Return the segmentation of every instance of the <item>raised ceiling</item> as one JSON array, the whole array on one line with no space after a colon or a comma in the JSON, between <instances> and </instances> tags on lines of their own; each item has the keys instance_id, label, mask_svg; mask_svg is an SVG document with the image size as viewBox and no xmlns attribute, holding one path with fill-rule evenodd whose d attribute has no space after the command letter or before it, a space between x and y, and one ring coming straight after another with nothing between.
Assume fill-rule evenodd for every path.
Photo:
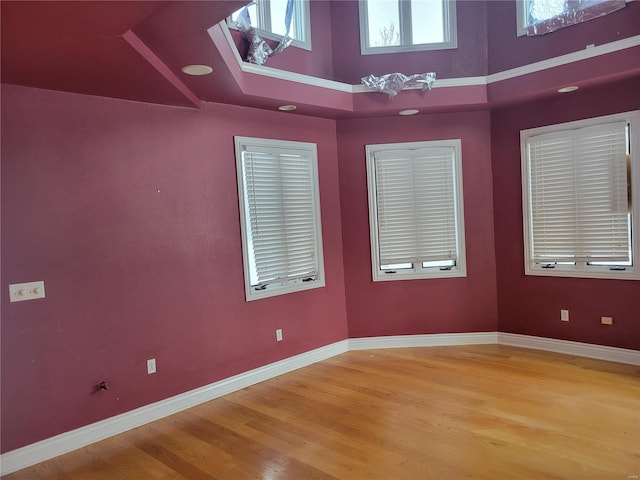
<instances>
[{"instance_id":1,"label":"raised ceiling","mask_svg":"<svg viewBox=\"0 0 640 480\"><path fill-rule=\"evenodd\" d=\"M523 73L456 79L439 79L431 92L411 91L403 92L391 101L383 94L368 92L350 85L297 75L281 74L271 67L257 68L243 64L227 30L217 24L244 4L245 0L222 1L78 1L64 2L2 1L2 82L12 84L169 105L197 108L201 102L217 102L271 109L286 103L298 104L297 113L336 118L393 114L408 108L417 108L424 112L478 109L550 95L568 82L587 87L640 75L640 47L636 37L622 48L601 55L574 59L569 64L549 65ZM180 71L182 65L208 64L215 69L212 75L191 78Z\"/></svg>"}]
</instances>

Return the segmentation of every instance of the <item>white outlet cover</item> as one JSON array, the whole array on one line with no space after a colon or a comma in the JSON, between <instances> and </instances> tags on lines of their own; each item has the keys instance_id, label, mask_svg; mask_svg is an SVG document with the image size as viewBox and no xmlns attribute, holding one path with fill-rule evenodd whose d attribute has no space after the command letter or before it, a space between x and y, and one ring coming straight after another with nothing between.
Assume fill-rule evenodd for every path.
<instances>
[{"instance_id":1,"label":"white outlet cover","mask_svg":"<svg viewBox=\"0 0 640 480\"><path fill-rule=\"evenodd\" d=\"M277 329L276 332L276 339L277 341L281 341L283 340L282 329Z\"/></svg>"},{"instance_id":2,"label":"white outlet cover","mask_svg":"<svg viewBox=\"0 0 640 480\"><path fill-rule=\"evenodd\" d=\"M44 281L37 281L33 282L29 282L9 285L10 302L16 302L36 299L45 297Z\"/></svg>"},{"instance_id":3,"label":"white outlet cover","mask_svg":"<svg viewBox=\"0 0 640 480\"><path fill-rule=\"evenodd\" d=\"M569 312L570 311L562 309L564 310L561 310L561 321L569 321Z\"/></svg>"},{"instance_id":4,"label":"white outlet cover","mask_svg":"<svg viewBox=\"0 0 640 480\"><path fill-rule=\"evenodd\" d=\"M151 374L156 373L156 360L154 359L148 359L147 362L147 370L148 374Z\"/></svg>"}]
</instances>

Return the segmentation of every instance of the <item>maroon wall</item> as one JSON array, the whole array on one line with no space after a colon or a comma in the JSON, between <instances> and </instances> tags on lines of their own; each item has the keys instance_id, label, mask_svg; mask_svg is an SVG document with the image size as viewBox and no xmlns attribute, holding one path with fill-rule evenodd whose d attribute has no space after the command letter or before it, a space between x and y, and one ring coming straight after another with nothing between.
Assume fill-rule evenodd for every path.
<instances>
[{"instance_id":1,"label":"maroon wall","mask_svg":"<svg viewBox=\"0 0 640 480\"><path fill-rule=\"evenodd\" d=\"M379 75L396 72L408 74L431 72L436 72L438 78L448 78L487 75L487 6L485 1L479 0L466 1L457 0L457 23L458 49L453 49L391 54L361 55L358 10L358 2L354 0L331 2L331 24L333 32L333 63L335 80L358 85L363 77L370 74Z\"/></svg>"},{"instance_id":2,"label":"maroon wall","mask_svg":"<svg viewBox=\"0 0 640 480\"><path fill-rule=\"evenodd\" d=\"M600 45L612 42L640 34L640 1L628 2L625 8L602 17L540 36L517 36L516 9L516 1L493 0L488 2L487 16L488 20L488 73L495 73L573 52L584 50L589 44Z\"/></svg>"},{"instance_id":3,"label":"maroon wall","mask_svg":"<svg viewBox=\"0 0 640 480\"><path fill-rule=\"evenodd\" d=\"M338 121L338 135L345 279L349 328L349 337L456 332L495 331L497 321L495 263L493 242L491 157L490 152L490 120L488 111L470 113L427 115L422 116L350 120ZM467 277L439 279L372 282L365 155L365 145L370 144L449 139L462 138L463 187L466 240Z\"/></svg>"},{"instance_id":4,"label":"maroon wall","mask_svg":"<svg viewBox=\"0 0 640 480\"><path fill-rule=\"evenodd\" d=\"M2 451L7 451L347 337L345 306L335 122L231 106L206 105L200 111L2 85L2 292L7 292L9 283L45 280L46 299L8 304L8 295L2 295L2 439ZM315 142L318 146L326 287L245 303L233 139L234 134ZM147 358L157 358L158 374L146 375ZM110 383L109 392L91 392L102 379ZM283 328L284 342L275 343L275 328Z\"/></svg>"},{"instance_id":5,"label":"maroon wall","mask_svg":"<svg viewBox=\"0 0 640 480\"><path fill-rule=\"evenodd\" d=\"M640 97L638 93L638 78L607 86L606 93L600 89L580 91L527 105L492 112L492 141L495 237L498 281L499 331L532 335L626 348L640 349L640 337L638 326L640 319L640 281L524 276L524 258L519 131L524 129L616 113L640 108ZM614 326L600 325L600 316L613 316ZM560 322L560 309L569 309L570 322Z\"/></svg>"}]
</instances>

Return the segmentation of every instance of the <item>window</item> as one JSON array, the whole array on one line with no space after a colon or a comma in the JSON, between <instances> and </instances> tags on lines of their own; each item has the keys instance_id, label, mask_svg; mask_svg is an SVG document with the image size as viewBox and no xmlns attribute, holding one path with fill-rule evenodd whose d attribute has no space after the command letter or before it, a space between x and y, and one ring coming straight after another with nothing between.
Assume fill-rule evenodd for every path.
<instances>
[{"instance_id":1,"label":"window","mask_svg":"<svg viewBox=\"0 0 640 480\"><path fill-rule=\"evenodd\" d=\"M461 140L445 140L396 144L372 145L366 146L373 281L380 281L440 277L455 277L466 276L461 166Z\"/></svg>"},{"instance_id":2,"label":"window","mask_svg":"<svg viewBox=\"0 0 640 480\"><path fill-rule=\"evenodd\" d=\"M258 30L261 36L274 40L280 40L287 32L287 12L290 8L290 18L289 35L293 40L292 45L306 49L311 51L310 28L309 0L254 0L246 6L232 14L231 19L234 23L245 9L248 14L251 25Z\"/></svg>"},{"instance_id":3,"label":"window","mask_svg":"<svg viewBox=\"0 0 640 480\"><path fill-rule=\"evenodd\" d=\"M624 7L628 0L517 0L518 36L548 33L564 27L587 21L612 12Z\"/></svg>"},{"instance_id":4,"label":"window","mask_svg":"<svg viewBox=\"0 0 640 480\"><path fill-rule=\"evenodd\" d=\"M633 219L638 217L637 193L631 193L638 187L638 158L640 131L640 111L616 115L521 131L523 189L523 210L525 241L525 274L540 275L603 278L640 279L640 270L637 265L638 251L638 228Z\"/></svg>"},{"instance_id":5,"label":"window","mask_svg":"<svg viewBox=\"0 0 640 480\"><path fill-rule=\"evenodd\" d=\"M236 159L241 223L246 301L325 286L322 247L316 145L308 143L235 137Z\"/></svg>"},{"instance_id":6,"label":"window","mask_svg":"<svg viewBox=\"0 0 640 480\"><path fill-rule=\"evenodd\" d=\"M360 21L361 51L362 55L371 54L457 48L457 42L455 0L360 0Z\"/></svg>"}]
</instances>

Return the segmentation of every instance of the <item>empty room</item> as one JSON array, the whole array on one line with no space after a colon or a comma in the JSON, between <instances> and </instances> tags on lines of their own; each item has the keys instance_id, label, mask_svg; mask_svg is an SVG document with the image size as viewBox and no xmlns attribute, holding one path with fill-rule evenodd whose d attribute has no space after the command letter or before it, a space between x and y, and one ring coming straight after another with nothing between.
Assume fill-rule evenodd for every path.
<instances>
[{"instance_id":1,"label":"empty room","mask_svg":"<svg viewBox=\"0 0 640 480\"><path fill-rule=\"evenodd\" d=\"M61 1L1 1L1 180L0 475L7 480L189 479L268 480L554 479L629 480L640 476L640 0L363 0Z\"/></svg>"}]
</instances>

